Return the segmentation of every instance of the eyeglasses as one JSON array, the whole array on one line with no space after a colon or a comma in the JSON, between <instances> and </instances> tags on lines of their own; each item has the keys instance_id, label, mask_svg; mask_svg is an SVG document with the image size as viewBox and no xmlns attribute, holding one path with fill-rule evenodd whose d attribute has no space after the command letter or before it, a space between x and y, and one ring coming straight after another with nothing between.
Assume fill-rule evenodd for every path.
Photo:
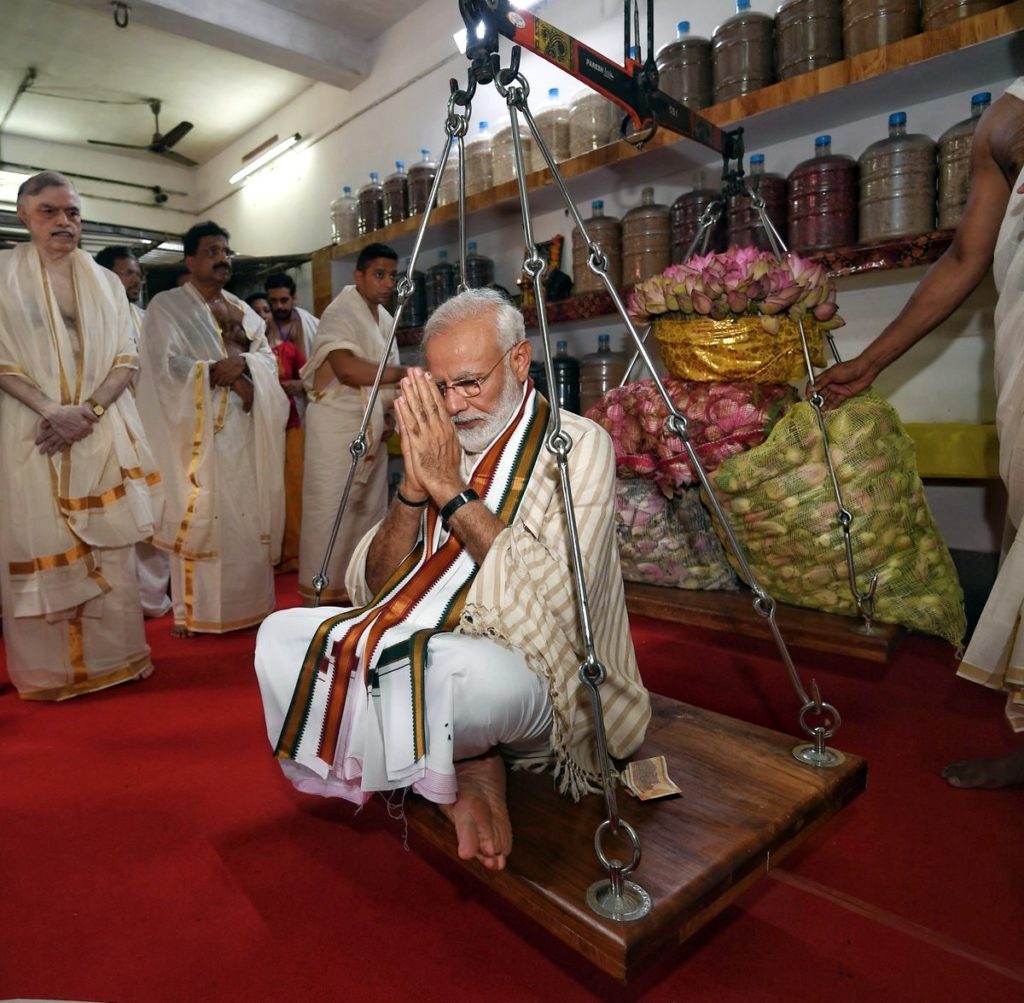
<instances>
[{"instance_id":1,"label":"eyeglasses","mask_svg":"<svg viewBox=\"0 0 1024 1003\"><path fill-rule=\"evenodd\" d=\"M516 346L520 341L511 346L491 368L481 377L457 380L450 384L439 382L435 384L443 399L449 390L456 390L460 396L467 399L476 397L481 393L483 384Z\"/></svg>"},{"instance_id":2,"label":"eyeglasses","mask_svg":"<svg viewBox=\"0 0 1024 1003\"><path fill-rule=\"evenodd\" d=\"M236 256L234 251L229 248L221 246L208 246L208 247L197 249L194 256L213 260L222 256L230 260Z\"/></svg>"}]
</instances>

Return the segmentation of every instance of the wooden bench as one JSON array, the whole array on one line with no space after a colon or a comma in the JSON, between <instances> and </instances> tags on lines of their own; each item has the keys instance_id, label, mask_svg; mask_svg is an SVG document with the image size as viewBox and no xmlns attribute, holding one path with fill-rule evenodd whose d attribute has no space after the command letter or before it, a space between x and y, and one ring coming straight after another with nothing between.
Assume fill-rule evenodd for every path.
<instances>
[{"instance_id":1,"label":"wooden bench","mask_svg":"<svg viewBox=\"0 0 1024 1003\"><path fill-rule=\"evenodd\" d=\"M643 804L620 792L620 813L639 833L643 859L630 878L646 889L654 901L651 913L637 922L619 923L596 916L585 903L588 886L608 876L593 853L594 832L604 817L604 798L594 795L577 804L555 793L550 774L511 773L509 777L509 804L515 843L505 872L490 872L475 861L458 862L454 830L435 805L416 798L405 802L410 828L609 975L625 981L701 928L865 788L866 763L849 754L842 765L825 771L802 765L790 755L799 739L658 696L652 696L654 715L645 744L635 758L664 754L670 774L684 796ZM617 854L618 840L604 841L609 857ZM619 855L628 860L631 851L624 843Z\"/></svg>"}]
</instances>

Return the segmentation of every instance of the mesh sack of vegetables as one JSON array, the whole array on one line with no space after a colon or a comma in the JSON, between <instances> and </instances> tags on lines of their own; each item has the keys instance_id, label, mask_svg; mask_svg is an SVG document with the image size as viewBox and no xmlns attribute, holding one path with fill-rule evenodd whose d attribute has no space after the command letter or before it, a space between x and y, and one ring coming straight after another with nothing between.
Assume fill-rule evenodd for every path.
<instances>
[{"instance_id":1,"label":"mesh sack of vegetables","mask_svg":"<svg viewBox=\"0 0 1024 1003\"><path fill-rule=\"evenodd\" d=\"M832 458L846 507L853 516L851 535L859 589L866 590L872 574L879 575L873 614L878 621L900 624L960 644L966 628L962 591L951 557L934 524L916 468L914 445L891 406L870 390L850 398L826 416ZM837 505L825 461L824 447L813 408L805 402L794 406L779 420L765 443L722 463L710 479L757 578L772 596L787 603L856 616L856 605L849 588L842 529L837 520Z\"/></svg>"},{"instance_id":2,"label":"mesh sack of vegetables","mask_svg":"<svg viewBox=\"0 0 1024 1003\"><path fill-rule=\"evenodd\" d=\"M688 419L690 440L705 470L714 470L725 459L764 441L774 421L799 398L789 384L723 383L706 383L669 378L664 381L666 390L675 407ZM667 427L668 410L654 380L644 380L611 390L587 414L609 432L614 444L619 478L644 477L653 479L667 496L693 485L696 477L682 443Z\"/></svg>"},{"instance_id":3,"label":"mesh sack of vegetables","mask_svg":"<svg viewBox=\"0 0 1024 1003\"><path fill-rule=\"evenodd\" d=\"M738 580L715 533L711 520L699 497L699 489L693 488L679 492L669 500L651 480L635 478L616 482L616 530L624 580L668 587L707 590L736 589Z\"/></svg>"}]
</instances>

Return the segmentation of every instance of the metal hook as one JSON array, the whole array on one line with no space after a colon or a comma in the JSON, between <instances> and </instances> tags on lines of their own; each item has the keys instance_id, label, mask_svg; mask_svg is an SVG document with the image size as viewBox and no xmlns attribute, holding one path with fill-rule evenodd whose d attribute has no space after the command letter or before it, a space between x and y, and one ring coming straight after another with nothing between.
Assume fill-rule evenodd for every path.
<instances>
[{"instance_id":1,"label":"metal hook","mask_svg":"<svg viewBox=\"0 0 1024 1003\"><path fill-rule=\"evenodd\" d=\"M113 16L115 25L119 28L124 29L128 27L130 10L130 6L122 0L111 0L110 6L113 8Z\"/></svg>"}]
</instances>

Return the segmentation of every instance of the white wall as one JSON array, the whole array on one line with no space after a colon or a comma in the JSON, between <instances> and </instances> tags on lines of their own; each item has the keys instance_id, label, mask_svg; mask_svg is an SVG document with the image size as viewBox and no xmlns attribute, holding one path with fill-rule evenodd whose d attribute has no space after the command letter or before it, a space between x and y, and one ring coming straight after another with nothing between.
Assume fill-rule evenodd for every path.
<instances>
[{"instance_id":1,"label":"white wall","mask_svg":"<svg viewBox=\"0 0 1024 1003\"><path fill-rule=\"evenodd\" d=\"M82 147L51 143L6 134L3 138L3 157L6 162L106 179L101 181L72 177L82 198L84 219L103 223L182 234L195 222L196 196L196 176L193 169L177 165L150 155L122 155L100 148ZM151 192L117 182L156 186L185 195L173 194L163 206L157 205Z\"/></svg>"}]
</instances>

